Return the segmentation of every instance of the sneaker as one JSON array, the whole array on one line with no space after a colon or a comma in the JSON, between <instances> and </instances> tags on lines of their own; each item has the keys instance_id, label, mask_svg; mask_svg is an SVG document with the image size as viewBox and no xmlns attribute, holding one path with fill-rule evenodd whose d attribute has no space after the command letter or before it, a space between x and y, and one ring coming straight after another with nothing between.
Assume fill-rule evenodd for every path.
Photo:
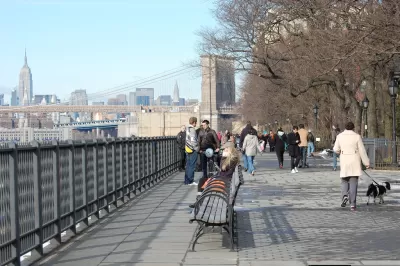
<instances>
[{"instance_id":1,"label":"sneaker","mask_svg":"<svg viewBox=\"0 0 400 266\"><path fill-rule=\"evenodd\" d=\"M188 185L192 186L196 186L199 185L195 182L193 182Z\"/></svg>"},{"instance_id":2,"label":"sneaker","mask_svg":"<svg viewBox=\"0 0 400 266\"><path fill-rule=\"evenodd\" d=\"M280 169L283 169L283 165L281 163L279 166Z\"/></svg>"},{"instance_id":3,"label":"sneaker","mask_svg":"<svg viewBox=\"0 0 400 266\"><path fill-rule=\"evenodd\" d=\"M337 169L338 168L333 168L333 171L336 171Z\"/></svg>"},{"instance_id":4,"label":"sneaker","mask_svg":"<svg viewBox=\"0 0 400 266\"><path fill-rule=\"evenodd\" d=\"M253 174L253 177L255 173L254 169L251 173L252 176Z\"/></svg>"},{"instance_id":5,"label":"sneaker","mask_svg":"<svg viewBox=\"0 0 400 266\"><path fill-rule=\"evenodd\" d=\"M298 172L298 170L296 166L294 169L294 170L297 174Z\"/></svg>"},{"instance_id":6,"label":"sneaker","mask_svg":"<svg viewBox=\"0 0 400 266\"><path fill-rule=\"evenodd\" d=\"M342 204L341 202L341 207L345 207L348 201L348 197L346 194L344 197L343 195Z\"/></svg>"},{"instance_id":7,"label":"sneaker","mask_svg":"<svg viewBox=\"0 0 400 266\"><path fill-rule=\"evenodd\" d=\"M357 210L356 209L356 207L355 206L351 206L350 210L353 211Z\"/></svg>"},{"instance_id":8,"label":"sneaker","mask_svg":"<svg viewBox=\"0 0 400 266\"><path fill-rule=\"evenodd\" d=\"M292 169L291 172L292 174L296 173L295 169Z\"/></svg>"}]
</instances>

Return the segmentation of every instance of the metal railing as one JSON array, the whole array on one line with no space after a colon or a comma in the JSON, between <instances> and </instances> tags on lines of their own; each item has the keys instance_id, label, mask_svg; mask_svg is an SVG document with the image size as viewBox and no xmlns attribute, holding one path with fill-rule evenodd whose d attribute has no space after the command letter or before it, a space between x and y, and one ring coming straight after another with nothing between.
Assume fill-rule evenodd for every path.
<instances>
[{"instance_id":1,"label":"metal railing","mask_svg":"<svg viewBox=\"0 0 400 266\"><path fill-rule=\"evenodd\" d=\"M377 138L375 139L363 139L364 145L370 160L371 167L382 170L400 170L400 141L395 142L390 140Z\"/></svg>"},{"instance_id":2,"label":"metal railing","mask_svg":"<svg viewBox=\"0 0 400 266\"><path fill-rule=\"evenodd\" d=\"M115 139L104 139L88 141L76 141L43 143L33 142L29 144L19 145L12 143L0 146L0 265L8 264L19 265L21 255L31 251L43 256L43 244L51 239L61 243L62 233L66 231L76 234L77 223L89 226L91 218L101 218L100 212L108 213L112 208L116 208L143 190L175 171L179 165L179 155L177 150L175 137L159 137L155 138Z\"/></svg>"}]
</instances>

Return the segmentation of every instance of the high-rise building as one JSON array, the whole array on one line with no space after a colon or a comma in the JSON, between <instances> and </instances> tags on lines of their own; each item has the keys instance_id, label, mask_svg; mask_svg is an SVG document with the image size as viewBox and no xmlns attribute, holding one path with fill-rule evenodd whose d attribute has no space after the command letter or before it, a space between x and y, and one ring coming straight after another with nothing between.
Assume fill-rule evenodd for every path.
<instances>
[{"instance_id":1,"label":"high-rise building","mask_svg":"<svg viewBox=\"0 0 400 266\"><path fill-rule=\"evenodd\" d=\"M141 105L146 106L153 105L154 103L154 88L136 88L135 97L135 105Z\"/></svg>"},{"instance_id":2,"label":"high-rise building","mask_svg":"<svg viewBox=\"0 0 400 266\"><path fill-rule=\"evenodd\" d=\"M179 98L179 106L185 106L185 99L183 98Z\"/></svg>"},{"instance_id":3,"label":"high-rise building","mask_svg":"<svg viewBox=\"0 0 400 266\"><path fill-rule=\"evenodd\" d=\"M3 106L5 104L4 101L4 94L0 94L0 106Z\"/></svg>"},{"instance_id":4,"label":"high-rise building","mask_svg":"<svg viewBox=\"0 0 400 266\"><path fill-rule=\"evenodd\" d=\"M18 96L21 101L19 102L23 105L29 105L33 95L33 83L31 70L28 65L27 60L26 49L25 51L25 62L20 72L19 79L19 85ZM23 101L23 100L25 96L25 101Z\"/></svg>"},{"instance_id":5,"label":"high-rise building","mask_svg":"<svg viewBox=\"0 0 400 266\"><path fill-rule=\"evenodd\" d=\"M135 106L136 104L136 92L130 92L129 95L129 105L131 106Z\"/></svg>"},{"instance_id":6,"label":"high-rise building","mask_svg":"<svg viewBox=\"0 0 400 266\"><path fill-rule=\"evenodd\" d=\"M163 106L171 106L172 104L172 99L170 95L161 95L157 98L156 103L156 105Z\"/></svg>"},{"instance_id":7,"label":"high-rise building","mask_svg":"<svg viewBox=\"0 0 400 266\"><path fill-rule=\"evenodd\" d=\"M175 106L179 105L179 88L177 82L178 81L176 81L173 94L173 105L175 105Z\"/></svg>"},{"instance_id":8,"label":"high-rise building","mask_svg":"<svg viewBox=\"0 0 400 266\"><path fill-rule=\"evenodd\" d=\"M75 91L71 93L70 100L70 105L88 105L88 99L87 95L86 90L80 89L79 90L75 90Z\"/></svg>"},{"instance_id":9,"label":"high-rise building","mask_svg":"<svg viewBox=\"0 0 400 266\"><path fill-rule=\"evenodd\" d=\"M118 105L127 105L127 95L125 94L120 94L115 97L118 99L119 103Z\"/></svg>"},{"instance_id":10,"label":"high-rise building","mask_svg":"<svg viewBox=\"0 0 400 266\"><path fill-rule=\"evenodd\" d=\"M92 105L104 105L106 104L102 101L98 102L92 102Z\"/></svg>"},{"instance_id":11,"label":"high-rise building","mask_svg":"<svg viewBox=\"0 0 400 266\"><path fill-rule=\"evenodd\" d=\"M19 100L17 88L15 88L12 90L11 97L11 106L18 106L19 104Z\"/></svg>"},{"instance_id":12,"label":"high-rise building","mask_svg":"<svg viewBox=\"0 0 400 266\"><path fill-rule=\"evenodd\" d=\"M119 99L117 98L109 98L107 104L108 105L121 105Z\"/></svg>"}]
</instances>

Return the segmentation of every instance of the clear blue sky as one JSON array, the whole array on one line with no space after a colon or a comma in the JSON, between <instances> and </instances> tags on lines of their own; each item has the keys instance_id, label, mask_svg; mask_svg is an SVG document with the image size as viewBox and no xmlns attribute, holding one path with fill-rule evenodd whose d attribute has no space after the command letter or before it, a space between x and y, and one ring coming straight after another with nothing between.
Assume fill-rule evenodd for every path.
<instances>
[{"instance_id":1,"label":"clear blue sky","mask_svg":"<svg viewBox=\"0 0 400 266\"><path fill-rule=\"evenodd\" d=\"M57 94L62 100L73 90L81 88L91 93L130 82L181 66L185 62L198 58L196 47L199 40L195 33L203 26L213 26L215 22L210 11L212 0L37 0L0 0L0 93L9 93L11 89L18 84L19 71L23 65L25 47L27 48L28 62L33 74L34 94ZM192 97L200 97L200 80L182 76L177 78L181 89L181 96ZM175 78L154 85L160 94L167 94L172 89Z\"/></svg>"}]
</instances>

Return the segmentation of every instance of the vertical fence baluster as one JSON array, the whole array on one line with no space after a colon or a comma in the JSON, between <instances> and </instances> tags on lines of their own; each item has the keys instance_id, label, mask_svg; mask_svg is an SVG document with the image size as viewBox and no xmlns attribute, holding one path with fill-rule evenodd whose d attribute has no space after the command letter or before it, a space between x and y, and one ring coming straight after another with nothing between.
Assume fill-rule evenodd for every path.
<instances>
[{"instance_id":1,"label":"vertical fence baluster","mask_svg":"<svg viewBox=\"0 0 400 266\"><path fill-rule=\"evenodd\" d=\"M36 250L39 255L43 255L43 231L42 224L43 226L42 211L42 193L41 170L41 163L40 144L36 141L32 141L31 146L35 148L33 155L33 170L34 192L34 202L35 224L35 228L37 231L35 235L35 244L37 245Z\"/></svg>"},{"instance_id":2,"label":"vertical fence baluster","mask_svg":"<svg viewBox=\"0 0 400 266\"><path fill-rule=\"evenodd\" d=\"M108 162L107 160L109 145L106 139L103 139L103 148L102 146L103 151L103 155L104 171L104 178L103 182L104 184L104 188L105 196L106 206L104 209L108 214L109 210L109 207L110 203L109 198L108 179Z\"/></svg>"},{"instance_id":3,"label":"vertical fence baluster","mask_svg":"<svg viewBox=\"0 0 400 266\"><path fill-rule=\"evenodd\" d=\"M116 208L118 206L117 201L118 196L117 192L117 188L116 167L116 143L115 138L112 138L111 142L112 156L112 166L111 164L112 170L112 174L113 190L113 194L112 201L113 199L113 204Z\"/></svg>"},{"instance_id":4,"label":"vertical fence baluster","mask_svg":"<svg viewBox=\"0 0 400 266\"><path fill-rule=\"evenodd\" d=\"M70 229L74 235L75 233L76 235L76 216L75 195L75 188L74 159L74 144L72 140L68 140L69 148L68 146L69 156L69 180L70 200Z\"/></svg>"},{"instance_id":5,"label":"vertical fence baluster","mask_svg":"<svg viewBox=\"0 0 400 266\"><path fill-rule=\"evenodd\" d=\"M19 209L18 176L18 148L17 144L13 143L9 143L9 146L12 150L10 154L10 165L9 163L10 169L10 197L11 195L10 205L11 239L14 240L13 246L12 253L14 260L13 265L19 266L20 264L21 247L20 234Z\"/></svg>"},{"instance_id":6,"label":"vertical fence baluster","mask_svg":"<svg viewBox=\"0 0 400 266\"><path fill-rule=\"evenodd\" d=\"M88 159L88 153L87 149L88 149L87 143L85 140L81 140L84 145L82 149L82 159L81 157L82 165L82 183L83 189L82 187L83 193L83 198L85 207L84 208L83 223L87 226L89 225L88 218L89 218L89 214L88 195L88 183L88 179L87 175L88 165L87 161Z\"/></svg>"},{"instance_id":7,"label":"vertical fence baluster","mask_svg":"<svg viewBox=\"0 0 400 266\"><path fill-rule=\"evenodd\" d=\"M94 175L93 179L94 178L93 182L94 182L93 186L94 194L94 198L96 201L95 211L94 214L97 219L99 219L99 208L100 204L99 197L99 185L98 178L99 180L98 171L98 150L99 148L98 141L99 140L95 139L95 145L92 147L91 147L93 150L93 158L94 162L93 163L94 171L93 175Z\"/></svg>"},{"instance_id":8,"label":"vertical fence baluster","mask_svg":"<svg viewBox=\"0 0 400 266\"><path fill-rule=\"evenodd\" d=\"M61 203L60 170L60 153L59 144L57 140L53 140L52 143L53 147L52 151L53 173L53 190L54 196L53 200L54 204L54 216L56 220L56 235L55 239L60 245L61 243L61 235L62 231L61 220Z\"/></svg>"},{"instance_id":9,"label":"vertical fence baluster","mask_svg":"<svg viewBox=\"0 0 400 266\"><path fill-rule=\"evenodd\" d=\"M119 169L119 177L118 177L120 181L121 191L119 194L121 194L121 201L124 202L125 202L124 189L124 172L123 170L124 166L123 155L124 147L124 143L123 141L119 141L120 149L119 148L118 158L119 162L120 160Z\"/></svg>"}]
</instances>

